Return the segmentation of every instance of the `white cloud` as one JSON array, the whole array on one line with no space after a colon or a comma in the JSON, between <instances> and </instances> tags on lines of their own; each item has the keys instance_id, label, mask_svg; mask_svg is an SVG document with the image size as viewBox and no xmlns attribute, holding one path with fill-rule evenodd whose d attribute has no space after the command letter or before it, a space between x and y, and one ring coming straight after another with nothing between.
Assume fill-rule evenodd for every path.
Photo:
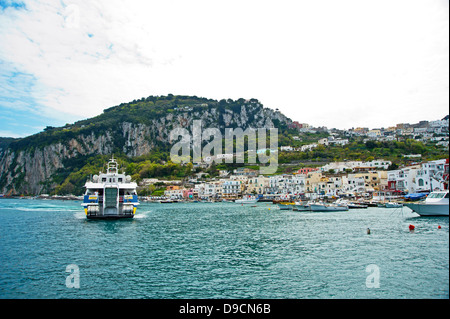
<instances>
[{"instance_id":1,"label":"white cloud","mask_svg":"<svg viewBox=\"0 0 450 319\"><path fill-rule=\"evenodd\" d=\"M23 72L35 76L37 84L29 92L47 114L70 113L73 117L84 118L99 114L104 108L150 95L172 94L188 94L213 98L257 98L266 106L279 109L294 120L332 127L386 126L402 122L416 122L423 119L433 120L448 114L448 2L440 1L273 1L98 1L77 1L49 2L27 1L25 10L6 9L0 23L0 60L7 61Z\"/></svg>"}]
</instances>

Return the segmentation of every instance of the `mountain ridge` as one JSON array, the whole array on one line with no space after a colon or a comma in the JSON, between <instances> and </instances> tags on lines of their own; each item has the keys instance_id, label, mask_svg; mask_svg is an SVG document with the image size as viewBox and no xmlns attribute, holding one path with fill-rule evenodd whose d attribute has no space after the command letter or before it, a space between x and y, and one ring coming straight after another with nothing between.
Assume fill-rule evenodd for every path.
<instances>
[{"instance_id":1,"label":"mountain ridge","mask_svg":"<svg viewBox=\"0 0 450 319\"><path fill-rule=\"evenodd\" d=\"M204 128L209 127L219 128L221 131L227 127L233 128L240 127L245 130L249 127L258 128L273 128L286 129L292 120L281 113L265 107L256 99L247 100L243 99L234 100L230 99L215 100L193 96L179 96L170 94L166 96L151 96L105 109L100 115L60 127L48 127L42 132L20 139L3 139L3 144L0 144L0 193L11 193L36 194L52 191L62 183L61 176L65 176L66 170L79 170L94 157L113 154L134 158L154 152L168 152L170 148L169 132L176 127L188 128L192 126L194 120L201 120Z\"/></svg>"}]
</instances>

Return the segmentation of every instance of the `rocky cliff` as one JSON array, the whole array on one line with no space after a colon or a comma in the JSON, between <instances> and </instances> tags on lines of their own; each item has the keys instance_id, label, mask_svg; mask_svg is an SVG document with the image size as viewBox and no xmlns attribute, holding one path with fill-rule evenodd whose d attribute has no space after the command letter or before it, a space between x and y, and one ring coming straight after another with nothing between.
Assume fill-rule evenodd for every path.
<instances>
[{"instance_id":1,"label":"rocky cliff","mask_svg":"<svg viewBox=\"0 0 450 319\"><path fill-rule=\"evenodd\" d=\"M249 127L259 128L285 127L292 121L279 112L264 107L256 100L224 100L218 101L202 98L170 95L166 97L151 97L109 108L102 114L94 118L81 121L58 128L49 127L43 132L21 139L13 141L0 149L0 193L25 194L38 194L51 191L62 182L58 177L58 173L67 170L75 170L91 156L99 155L122 154L132 158L147 154L157 149L168 151L170 147L169 138L170 131L175 127L191 128L194 120L202 120L202 128L214 127L222 131L228 127L240 127L244 130Z\"/></svg>"}]
</instances>

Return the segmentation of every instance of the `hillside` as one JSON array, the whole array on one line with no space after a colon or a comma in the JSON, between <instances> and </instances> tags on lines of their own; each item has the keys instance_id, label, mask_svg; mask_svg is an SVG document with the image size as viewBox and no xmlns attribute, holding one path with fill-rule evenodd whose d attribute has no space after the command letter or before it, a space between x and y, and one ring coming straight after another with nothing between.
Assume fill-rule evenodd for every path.
<instances>
[{"instance_id":1,"label":"hillside","mask_svg":"<svg viewBox=\"0 0 450 319\"><path fill-rule=\"evenodd\" d=\"M246 100L242 99L234 100L229 99L220 101L192 96L152 96L106 109L98 116L61 127L47 127L43 132L21 139L5 140L0 151L0 193L31 194L48 193L57 190L80 192L80 187L88 175L97 173L101 166L111 154L123 159L123 165L146 160L159 166L168 161L168 153L170 149L169 134L172 129L177 127L190 128L195 120L202 120L202 126L218 128L222 131L227 127L233 128L240 127L244 130L249 127L260 128L278 127L280 132L286 132L291 120L279 112L265 107L256 99ZM79 175L75 180L67 179L71 173Z\"/></svg>"},{"instance_id":2,"label":"hillside","mask_svg":"<svg viewBox=\"0 0 450 319\"><path fill-rule=\"evenodd\" d=\"M0 138L0 193L29 194L55 193L60 194L81 194L87 177L91 174L97 174L113 153L118 160L122 168L137 181L147 178L184 179L201 169L193 169L192 164L181 165L170 162L169 152L172 145L169 141L170 131L178 126L192 131L193 120L202 120L202 127L219 128L222 133L225 128L278 128L278 145L298 148L330 136L330 132L325 129L314 129L314 133L291 128L292 120L277 111L265 107L256 99L222 100L218 101L194 96L151 96L105 109L103 113L97 116L60 127L48 127L42 132L22 139ZM434 160L448 157L448 150L433 143L424 143L404 136L392 141L367 141L365 136L349 136L347 131L331 131L334 136L348 139L349 143L344 146L319 146L307 151L279 152L277 173L288 173L305 166L318 166L327 162L353 160L368 161L381 158L392 161L394 167L406 164L411 161L402 154L422 154L421 160ZM209 176L217 176L219 168L229 170L243 165L242 164L225 164L212 165L206 172Z\"/></svg>"}]
</instances>

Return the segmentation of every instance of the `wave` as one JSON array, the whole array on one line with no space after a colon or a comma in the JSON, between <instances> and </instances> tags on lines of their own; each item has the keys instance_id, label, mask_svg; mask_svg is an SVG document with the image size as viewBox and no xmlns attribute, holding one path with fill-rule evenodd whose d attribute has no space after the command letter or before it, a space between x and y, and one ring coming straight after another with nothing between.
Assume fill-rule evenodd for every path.
<instances>
[{"instance_id":1,"label":"wave","mask_svg":"<svg viewBox=\"0 0 450 319\"><path fill-rule=\"evenodd\" d=\"M31 208L25 207L11 207L8 209L12 209L16 211L33 212L72 212L79 211L79 209L72 208L52 207L37 207L39 208L33 207L29 207Z\"/></svg>"},{"instance_id":2,"label":"wave","mask_svg":"<svg viewBox=\"0 0 450 319\"><path fill-rule=\"evenodd\" d=\"M134 219L143 219L147 218L151 211L148 211L140 212L139 211L135 214Z\"/></svg>"}]
</instances>

